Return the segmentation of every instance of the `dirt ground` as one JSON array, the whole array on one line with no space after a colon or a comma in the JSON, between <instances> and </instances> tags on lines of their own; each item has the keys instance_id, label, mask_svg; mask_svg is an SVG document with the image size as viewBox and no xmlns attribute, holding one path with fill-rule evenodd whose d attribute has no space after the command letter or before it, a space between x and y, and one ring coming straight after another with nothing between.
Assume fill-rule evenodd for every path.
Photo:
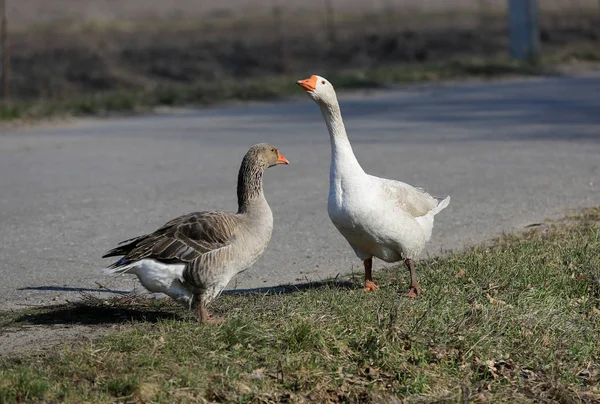
<instances>
[{"instance_id":1,"label":"dirt ground","mask_svg":"<svg viewBox=\"0 0 600 404\"><path fill-rule=\"evenodd\" d=\"M173 304L163 295L157 296L145 294L128 294L105 300L90 294L83 294L79 300L72 302L63 302L59 304L4 312L0 313L0 355L10 355L54 348L66 344L77 344L88 341L100 335L125 329L131 326L132 322L155 322L160 319L173 318L178 317L184 311L178 306Z\"/></svg>"},{"instance_id":2,"label":"dirt ground","mask_svg":"<svg viewBox=\"0 0 600 404\"><path fill-rule=\"evenodd\" d=\"M9 354L13 355L22 352L28 352L42 350L55 347L62 344L71 343L92 338L109 331L109 327L75 325L69 326L65 325L45 326L34 326L29 326L4 329L0 335L0 356Z\"/></svg>"}]
</instances>

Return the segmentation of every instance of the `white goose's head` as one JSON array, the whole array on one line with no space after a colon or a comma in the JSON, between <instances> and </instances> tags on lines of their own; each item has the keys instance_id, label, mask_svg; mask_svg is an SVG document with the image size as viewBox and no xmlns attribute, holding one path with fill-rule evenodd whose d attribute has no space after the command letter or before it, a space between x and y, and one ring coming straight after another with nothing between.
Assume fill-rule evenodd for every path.
<instances>
[{"instance_id":1,"label":"white goose's head","mask_svg":"<svg viewBox=\"0 0 600 404\"><path fill-rule=\"evenodd\" d=\"M312 75L311 77L303 80L298 80L296 83L302 87L307 93L311 99L320 105L327 106L332 106L337 104L337 97L333 85L326 79L320 76Z\"/></svg>"}]
</instances>

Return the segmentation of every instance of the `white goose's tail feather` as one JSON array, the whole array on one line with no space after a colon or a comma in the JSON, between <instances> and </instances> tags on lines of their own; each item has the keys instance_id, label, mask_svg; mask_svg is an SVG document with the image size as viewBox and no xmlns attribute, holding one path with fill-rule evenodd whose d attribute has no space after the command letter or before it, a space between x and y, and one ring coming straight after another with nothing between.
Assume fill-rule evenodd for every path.
<instances>
[{"instance_id":1,"label":"white goose's tail feather","mask_svg":"<svg viewBox=\"0 0 600 404\"><path fill-rule=\"evenodd\" d=\"M449 205L451 198L452 197L448 196L440 202L438 198L438 205L427 214L429 214L434 216L444 209Z\"/></svg>"},{"instance_id":2,"label":"white goose's tail feather","mask_svg":"<svg viewBox=\"0 0 600 404\"><path fill-rule=\"evenodd\" d=\"M439 202L437 206L424 215L416 218L415 219L419 224L423 230L425 236L425 240L428 241L431 237L434 221L434 216L442 210L446 208L449 204L451 198L448 196L443 200Z\"/></svg>"}]
</instances>

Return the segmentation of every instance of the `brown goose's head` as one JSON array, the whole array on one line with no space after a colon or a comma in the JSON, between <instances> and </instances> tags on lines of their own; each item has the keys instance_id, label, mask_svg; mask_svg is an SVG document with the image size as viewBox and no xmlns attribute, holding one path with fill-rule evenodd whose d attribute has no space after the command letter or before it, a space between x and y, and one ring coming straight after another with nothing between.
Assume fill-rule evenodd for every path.
<instances>
[{"instance_id":1,"label":"brown goose's head","mask_svg":"<svg viewBox=\"0 0 600 404\"><path fill-rule=\"evenodd\" d=\"M237 192L238 196L238 213L247 212L253 201L257 200L262 194L262 179L264 170L269 167L280 164L289 164L289 162L274 146L264 143L254 145L250 148L244 157L241 164L238 176Z\"/></svg>"},{"instance_id":2,"label":"brown goose's head","mask_svg":"<svg viewBox=\"0 0 600 404\"><path fill-rule=\"evenodd\" d=\"M274 166L280 164L289 164L289 161L278 151L276 147L270 144L265 143L261 143L253 146L249 149L245 156L244 161L247 158L259 167L263 169Z\"/></svg>"}]
</instances>

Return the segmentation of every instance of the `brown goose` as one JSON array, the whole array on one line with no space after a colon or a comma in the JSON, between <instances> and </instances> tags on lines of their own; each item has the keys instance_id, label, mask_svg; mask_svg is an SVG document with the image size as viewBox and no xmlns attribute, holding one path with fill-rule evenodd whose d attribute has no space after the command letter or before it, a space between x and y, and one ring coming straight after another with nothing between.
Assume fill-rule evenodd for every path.
<instances>
[{"instance_id":1,"label":"brown goose","mask_svg":"<svg viewBox=\"0 0 600 404\"><path fill-rule=\"evenodd\" d=\"M244 157L239 171L237 188L238 212L234 214L226 212L196 212L173 219L154 232L121 242L119 246L109 251L102 257L124 256L103 271L109 274L136 274L145 288L152 292L160 292L189 307L197 309L198 320L202 322L215 323L223 320L208 315L205 305L221 293L233 276L249 268L262 254L270 241L273 225L273 215L263 193L262 179L264 170L278 164L290 164L274 146L264 143L252 146Z\"/></svg>"}]
</instances>

